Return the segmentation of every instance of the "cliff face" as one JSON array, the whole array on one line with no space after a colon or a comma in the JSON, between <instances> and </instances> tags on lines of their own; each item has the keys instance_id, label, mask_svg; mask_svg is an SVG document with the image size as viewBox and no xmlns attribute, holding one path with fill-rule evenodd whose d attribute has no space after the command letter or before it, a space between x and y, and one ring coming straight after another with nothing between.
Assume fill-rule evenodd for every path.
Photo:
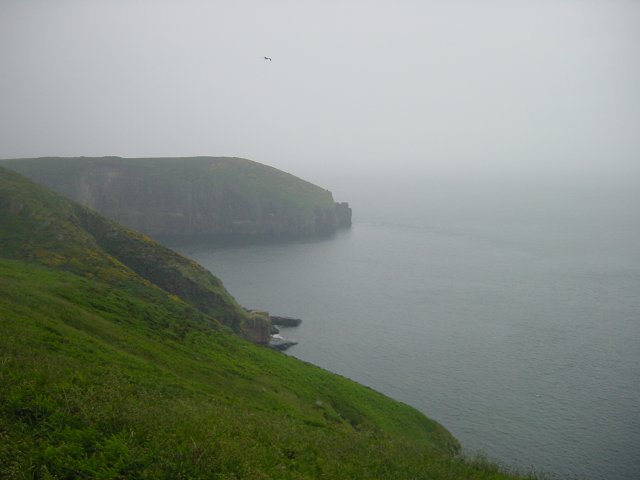
<instances>
[{"instance_id":1,"label":"cliff face","mask_svg":"<svg viewBox=\"0 0 640 480\"><path fill-rule=\"evenodd\" d=\"M228 235L307 236L326 234L351 224L351 210L346 203L335 204L330 192L284 172L246 159L205 157L185 158L125 159L114 157L98 158L45 158L2 161L3 166L13 169L46 186L125 225L150 235Z\"/></svg>"},{"instance_id":2,"label":"cliff face","mask_svg":"<svg viewBox=\"0 0 640 480\"><path fill-rule=\"evenodd\" d=\"M350 227L352 223L352 210L347 202L341 202L335 204L336 219L338 227Z\"/></svg>"}]
</instances>

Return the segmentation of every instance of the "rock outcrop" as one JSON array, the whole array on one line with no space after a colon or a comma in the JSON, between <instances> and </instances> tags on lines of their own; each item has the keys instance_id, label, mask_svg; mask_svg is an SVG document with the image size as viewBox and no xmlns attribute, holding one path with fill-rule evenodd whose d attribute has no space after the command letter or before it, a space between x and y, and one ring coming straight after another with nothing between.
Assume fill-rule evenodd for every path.
<instances>
[{"instance_id":1,"label":"rock outcrop","mask_svg":"<svg viewBox=\"0 0 640 480\"><path fill-rule=\"evenodd\" d=\"M298 318L283 316L275 316L269 315L268 317L271 324L271 330L272 328L270 339L267 346L275 350L282 351L286 350L292 346L297 345L297 341L286 338L281 335L281 331L275 326L286 327L298 327L302 322L302 320Z\"/></svg>"},{"instance_id":2,"label":"rock outcrop","mask_svg":"<svg viewBox=\"0 0 640 480\"><path fill-rule=\"evenodd\" d=\"M347 202L341 202L335 204L336 219L338 227L350 227L352 223L352 210Z\"/></svg>"},{"instance_id":3,"label":"rock outcrop","mask_svg":"<svg viewBox=\"0 0 640 480\"><path fill-rule=\"evenodd\" d=\"M298 342L293 340L286 339L280 335L272 335L272 336L267 346L272 349L279 351L284 351L293 346L298 344Z\"/></svg>"},{"instance_id":4,"label":"rock outcrop","mask_svg":"<svg viewBox=\"0 0 640 480\"><path fill-rule=\"evenodd\" d=\"M302 322L302 320L298 318L282 316L269 316L272 325L276 325L286 327L292 327L300 325Z\"/></svg>"},{"instance_id":5,"label":"rock outcrop","mask_svg":"<svg viewBox=\"0 0 640 480\"><path fill-rule=\"evenodd\" d=\"M249 317L248 321L245 321L245 330L244 334L245 338L254 343L262 345L269 345L272 335L272 328L268 312L249 310Z\"/></svg>"},{"instance_id":6,"label":"rock outcrop","mask_svg":"<svg viewBox=\"0 0 640 480\"><path fill-rule=\"evenodd\" d=\"M330 234L338 228L351 226L351 210L347 203L335 203L329 191L274 168L241 158L212 157L127 159L116 157L88 158L53 158L6 160L0 163L120 223L149 235L278 236L312 236Z\"/></svg>"}]
</instances>

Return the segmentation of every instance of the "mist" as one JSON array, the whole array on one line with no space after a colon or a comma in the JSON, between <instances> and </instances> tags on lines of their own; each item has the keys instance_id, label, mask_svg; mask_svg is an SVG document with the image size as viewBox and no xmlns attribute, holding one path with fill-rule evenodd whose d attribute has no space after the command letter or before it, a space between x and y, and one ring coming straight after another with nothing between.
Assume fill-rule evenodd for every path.
<instances>
[{"instance_id":1,"label":"mist","mask_svg":"<svg viewBox=\"0 0 640 480\"><path fill-rule=\"evenodd\" d=\"M392 436L416 419L359 406L360 394L330 392L332 383L308 378L282 363L264 363L247 348L227 350L227 340L208 350L204 322L229 319L234 330L261 330L250 341L273 346L272 314L305 319L280 337L291 356L352 379L421 411L450 431L470 457L479 450L506 466L570 478L624 480L640 472L640 323L640 3L636 0L265 1L167 0L0 0L0 159L61 156L182 157L244 157L296 175L322 188L248 161L234 160L108 161L84 172L76 161L0 161L0 259L11 274L0 285L10 296L12 330L0 338L31 363L8 376L13 400L39 398L32 411L54 412L47 391L64 393L53 423L38 415L33 437L65 442L59 470L48 470L18 448L0 451L7 458L19 453L24 471L69 472L65 455L82 455L91 473L118 453L118 466L156 472L156 468L200 468L208 476L219 463L243 469L265 452L265 477L283 468L329 476L338 450L351 456L350 424L359 441L383 439L347 467L393 469L396 450L408 467L424 435L410 432L395 445ZM6 170L5 165L178 251L222 279L226 291L190 262L180 263L162 248L77 209ZM158 396L134 393L141 405L124 402L125 421L113 416L138 377L153 387L155 370L162 373ZM167 410L151 431L147 404L157 397L180 408L179 417ZM448 451L452 444L437 427L428 426L426 452ZM114 359L92 386L84 357L95 350L98 359ZM105 410L68 408L86 403L86 395L69 402L63 385L87 391ZM94 420L101 411L125 430L97 432ZM59 376L40 366L59 353L66 356ZM72 330L92 341L88 348L60 339ZM6 433L29 431L13 404L5 409L20 423ZM188 306L199 323L192 336L183 314ZM221 423L208 423L216 405L224 406ZM172 431L190 415L194 430ZM334 427L346 450L326 436ZM96 448L114 444L117 450L102 456ZM18 438L12 445L50 445ZM457 458L432 463L458 468ZM206 399L206 408L196 409L195 397ZM30 354L39 342L44 356ZM130 356L141 348L154 355ZM428 467L421 452L414 460ZM166 339L158 329L172 328Z\"/></svg>"},{"instance_id":2,"label":"mist","mask_svg":"<svg viewBox=\"0 0 640 480\"><path fill-rule=\"evenodd\" d=\"M640 3L622 0L397 2L352 2L60 1L55 2L4 0L0 6L0 154L1 158L44 156L158 156L221 155L246 157L319 182L330 177L443 175L495 178L560 176L565 179L638 176L640 153L640 54Z\"/></svg>"}]
</instances>

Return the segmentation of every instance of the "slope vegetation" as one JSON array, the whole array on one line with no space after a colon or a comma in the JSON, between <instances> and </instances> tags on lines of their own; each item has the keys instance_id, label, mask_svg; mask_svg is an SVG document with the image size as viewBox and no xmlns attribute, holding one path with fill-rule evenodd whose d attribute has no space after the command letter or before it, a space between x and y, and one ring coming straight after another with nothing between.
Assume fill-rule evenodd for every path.
<instances>
[{"instance_id":1,"label":"slope vegetation","mask_svg":"<svg viewBox=\"0 0 640 480\"><path fill-rule=\"evenodd\" d=\"M446 430L413 409L344 378L248 342L219 325L223 317L242 323L245 314L216 279L193 263L135 233L126 230L6 170L0 169L0 414L0 478L132 478L313 479L323 478L404 479L508 478L490 465L466 462L457 456L458 444ZM199 294L170 286L188 281L198 285ZM162 285L163 265L175 266L171 281Z\"/></svg>"},{"instance_id":2,"label":"slope vegetation","mask_svg":"<svg viewBox=\"0 0 640 480\"><path fill-rule=\"evenodd\" d=\"M219 280L199 265L160 245L144 235L122 227L89 209L82 207L28 181L19 175L0 168L0 213L2 256L36 262L90 277L106 279L121 287L156 289L159 294L163 290L183 299L205 313L213 316L222 323L241 333L253 326L251 317L226 291Z\"/></svg>"}]
</instances>

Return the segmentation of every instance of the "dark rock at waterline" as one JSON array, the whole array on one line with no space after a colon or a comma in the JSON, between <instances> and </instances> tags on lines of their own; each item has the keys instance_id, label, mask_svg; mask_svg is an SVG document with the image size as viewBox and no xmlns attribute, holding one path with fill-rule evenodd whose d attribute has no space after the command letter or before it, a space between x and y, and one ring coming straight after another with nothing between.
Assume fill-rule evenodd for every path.
<instances>
[{"instance_id":1,"label":"dark rock at waterline","mask_svg":"<svg viewBox=\"0 0 640 480\"><path fill-rule=\"evenodd\" d=\"M335 202L335 208L336 218L338 227L350 227L352 224L352 210L347 202Z\"/></svg>"},{"instance_id":2,"label":"dark rock at waterline","mask_svg":"<svg viewBox=\"0 0 640 480\"><path fill-rule=\"evenodd\" d=\"M274 334L279 334L280 332L280 331L275 325L271 325L270 329L270 333L273 335Z\"/></svg>"},{"instance_id":3,"label":"dark rock at waterline","mask_svg":"<svg viewBox=\"0 0 640 480\"><path fill-rule=\"evenodd\" d=\"M267 346L275 350L283 351L294 345L299 343L296 341L286 339L279 336L272 336Z\"/></svg>"},{"instance_id":4,"label":"dark rock at waterline","mask_svg":"<svg viewBox=\"0 0 640 480\"><path fill-rule=\"evenodd\" d=\"M271 324L273 325L277 325L286 327L290 327L297 326L301 324L302 320L298 318L279 316L270 316Z\"/></svg>"}]
</instances>

